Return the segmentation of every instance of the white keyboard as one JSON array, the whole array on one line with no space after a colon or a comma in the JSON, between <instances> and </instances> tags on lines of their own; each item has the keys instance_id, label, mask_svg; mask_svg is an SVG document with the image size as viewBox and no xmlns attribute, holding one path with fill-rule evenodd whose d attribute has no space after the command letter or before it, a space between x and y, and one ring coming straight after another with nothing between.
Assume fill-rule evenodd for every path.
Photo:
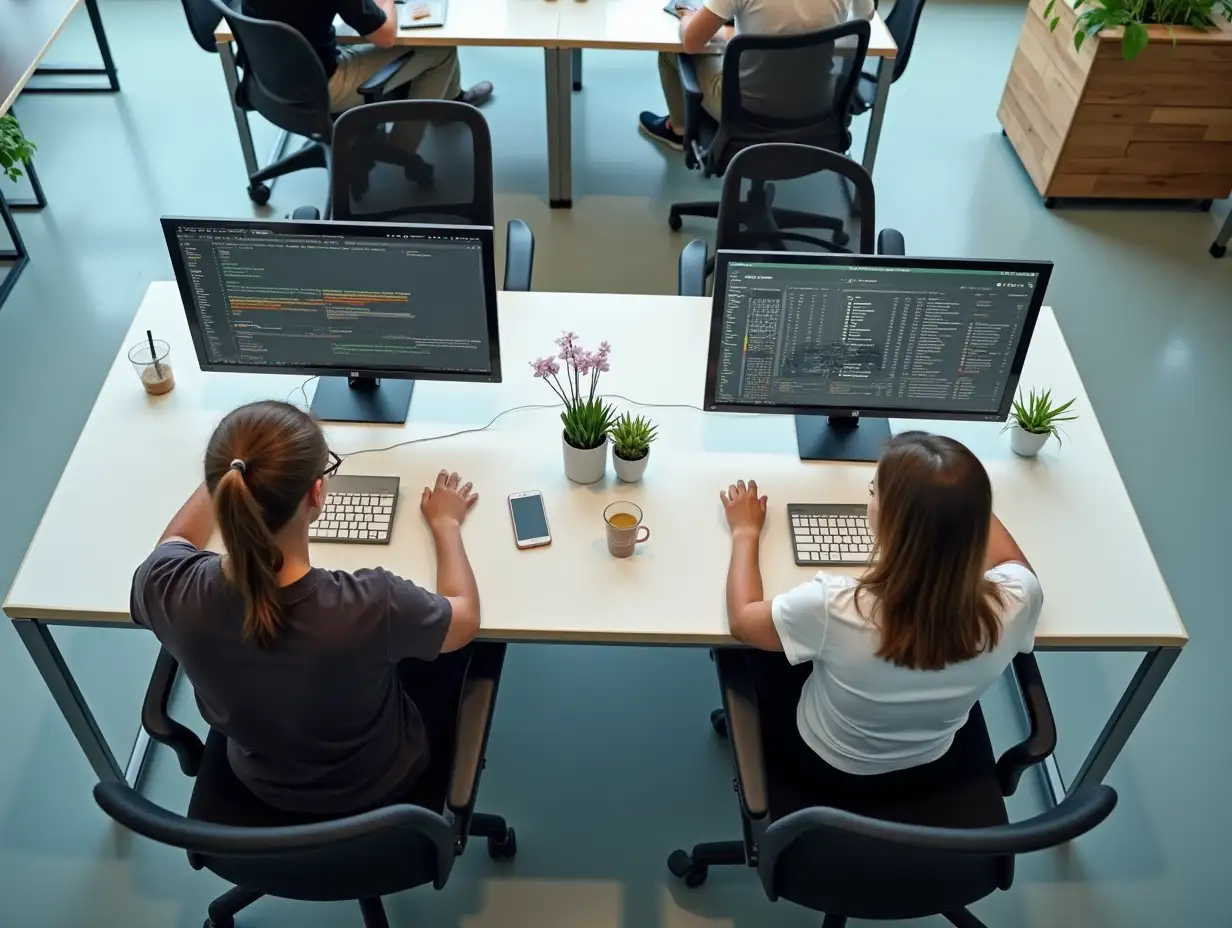
<instances>
[{"instance_id":1,"label":"white keyboard","mask_svg":"<svg viewBox=\"0 0 1232 928\"><path fill-rule=\"evenodd\" d=\"M347 476L335 475L329 479L326 505L318 520L309 527L310 541L367 544L388 544L398 495L399 477Z\"/></svg>"},{"instance_id":2,"label":"white keyboard","mask_svg":"<svg viewBox=\"0 0 1232 928\"><path fill-rule=\"evenodd\" d=\"M873 540L867 524L867 505L856 504L789 504L787 508L790 521L795 561L798 565L848 565L867 564L871 557Z\"/></svg>"}]
</instances>

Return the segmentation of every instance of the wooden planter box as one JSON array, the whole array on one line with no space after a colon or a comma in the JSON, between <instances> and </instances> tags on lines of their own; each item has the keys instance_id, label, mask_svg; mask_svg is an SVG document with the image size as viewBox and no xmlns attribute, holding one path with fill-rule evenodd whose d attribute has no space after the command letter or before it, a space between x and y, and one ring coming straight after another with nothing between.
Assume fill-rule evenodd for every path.
<instances>
[{"instance_id":1,"label":"wooden planter box","mask_svg":"<svg viewBox=\"0 0 1232 928\"><path fill-rule=\"evenodd\" d=\"M1031 0L998 112L1005 133L1047 205L1052 198L1219 199L1232 195L1232 27L1224 20L1205 33L1186 27L1175 26L1176 46L1164 26L1149 26L1150 43L1133 62L1123 61L1120 30L1111 30L1073 50L1074 10L1061 0L1054 11L1062 20L1051 34L1042 15L1047 0Z\"/></svg>"}]
</instances>

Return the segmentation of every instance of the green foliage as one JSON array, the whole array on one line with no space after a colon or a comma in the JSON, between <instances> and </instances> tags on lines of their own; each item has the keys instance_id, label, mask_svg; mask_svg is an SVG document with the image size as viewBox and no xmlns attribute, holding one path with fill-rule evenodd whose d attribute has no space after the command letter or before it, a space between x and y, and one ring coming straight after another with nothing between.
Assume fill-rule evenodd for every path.
<instances>
[{"instance_id":1,"label":"green foliage","mask_svg":"<svg viewBox=\"0 0 1232 928\"><path fill-rule=\"evenodd\" d=\"M1184 25L1204 32L1213 26L1215 16L1232 17L1232 0L1077 0L1073 5L1077 14L1074 36L1075 49L1080 50L1086 39L1097 35L1105 29L1123 27L1122 54L1125 61L1132 61L1144 50L1150 40L1146 25ZM1056 30L1060 20L1054 13L1057 0L1049 0L1043 12L1044 19L1048 20L1050 30Z\"/></svg>"},{"instance_id":2,"label":"green foliage","mask_svg":"<svg viewBox=\"0 0 1232 928\"><path fill-rule=\"evenodd\" d=\"M0 175L5 175L11 180L15 181L22 176L21 164L31 159L36 149L35 145L24 137L16 120L11 114L0 116Z\"/></svg>"},{"instance_id":3,"label":"green foliage","mask_svg":"<svg viewBox=\"0 0 1232 928\"><path fill-rule=\"evenodd\" d=\"M650 449L650 444L657 438L657 428L647 419L641 416L633 417L626 411L612 426L610 436L617 455L624 460L639 460L647 455Z\"/></svg>"},{"instance_id":4,"label":"green foliage","mask_svg":"<svg viewBox=\"0 0 1232 928\"><path fill-rule=\"evenodd\" d=\"M1033 387L1024 401L1021 389L1013 404L1011 416L1011 422L1007 423L1006 429L1016 422L1023 430L1031 433L1055 435L1061 443L1061 430L1058 423L1075 420L1077 415L1071 413L1075 398L1055 406L1052 402L1050 389L1038 392Z\"/></svg>"},{"instance_id":5,"label":"green foliage","mask_svg":"<svg viewBox=\"0 0 1232 928\"><path fill-rule=\"evenodd\" d=\"M602 445L616 419L614 407L600 398L594 397L568 405L561 415L566 440L575 447L581 449L592 449Z\"/></svg>"}]
</instances>

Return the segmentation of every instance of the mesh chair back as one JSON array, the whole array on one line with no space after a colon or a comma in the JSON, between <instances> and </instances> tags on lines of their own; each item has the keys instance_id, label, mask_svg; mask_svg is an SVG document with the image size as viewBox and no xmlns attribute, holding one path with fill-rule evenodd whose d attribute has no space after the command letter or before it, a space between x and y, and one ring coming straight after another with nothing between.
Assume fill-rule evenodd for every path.
<instances>
[{"instance_id":1,"label":"mesh chair back","mask_svg":"<svg viewBox=\"0 0 1232 928\"><path fill-rule=\"evenodd\" d=\"M770 825L761 841L758 872L769 898L783 898L812 909L854 918L895 920L928 916L960 909L999 889L1010 888L1013 855L1052 848L1080 836L1103 821L1116 805L1116 793L1107 785L1077 791L1045 813L1024 822L973 829L943 828L887 822L829 808L809 808L788 815Z\"/></svg>"},{"instance_id":2,"label":"mesh chair back","mask_svg":"<svg viewBox=\"0 0 1232 928\"><path fill-rule=\"evenodd\" d=\"M214 39L214 33L222 17L221 13L211 0L181 0L189 28L196 43L206 52L217 53L217 45Z\"/></svg>"},{"instance_id":3,"label":"mesh chair back","mask_svg":"<svg viewBox=\"0 0 1232 928\"><path fill-rule=\"evenodd\" d=\"M850 252L875 254L875 197L872 179L862 166L844 155L815 146L786 143L765 143L745 148L732 159L724 176L717 228L716 249ZM822 231L841 224L844 234L835 245L835 236ZM837 223L815 221L822 216L836 217Z\"/></svg>"},{"instance_id":4,"label":"mesh chair back","mask_svg":"<svg viewBox=\"0 0 1232 928\"><path fill-rule=\"evenodd\" d=\"M124 784L112 781L96 785L94 799L105 812L121 825L152 840L188 851L195 866L203 866L232 883L254 891L285 898L312 901L347 900L382 896L430 883L439 889L446 883L455 858L451 828L442 816L418 806L398 805L316 824L248 828L209 823L186 818L155 805Z\"/></svg>"},{"instance_id":5,"label":"mesh chair back","mask_svg":"<svg viewBox=\"0 0 1232 928\"><path fill-rule=\"evenodd\" d=\"M240 62L244 71L237 104L255 110L277 127L302 136L320 141L328 140L331 132L328 79L315 50L299 32L283 23L252 18L233 9L222 0L209 0L228 22L240 51Z\"/></svg>"},{"instance_id":6,"label":"mesh chair back","mask_svg":"<svg viewBox=\"0 0 1232 928\"><path fill-rule=\"evenodd\" d=\"M844 152L851 146L849 110L869 44L871 28L866 20L855 20L831 28L792 35L736 35L727 46L723 64L722 115L711 149L712 171L721 173L726 163L741 147L767 141L797 142Z\"/></svg>"},{"instance_id":7,"label":"mesh chair back","mask_svg":"<svg viewBox=\"0 0 1232 928\"><path fill-rule=\"evenodd\" d=\"M898 50L894 62L893 80L897 80L905 70L910 57L925 0L898 0L885 19L886 27L893 38Z\"/></svg>"},{"instance_id":8,"label":"mesh chair back","mask_svg":"<svg viewBox=\"0 0 1232 928\"><path fill-rule=\"evenodd\" d=\"M365 105L344 113L335 123L331 180L331 206L333 219L494 225L492 148L489 128L482 114L471 105L453 101L431 100L398 100ZM382 160L382 147L418 154L427 165L426 172Z\"/></svg>"}]
</instances>

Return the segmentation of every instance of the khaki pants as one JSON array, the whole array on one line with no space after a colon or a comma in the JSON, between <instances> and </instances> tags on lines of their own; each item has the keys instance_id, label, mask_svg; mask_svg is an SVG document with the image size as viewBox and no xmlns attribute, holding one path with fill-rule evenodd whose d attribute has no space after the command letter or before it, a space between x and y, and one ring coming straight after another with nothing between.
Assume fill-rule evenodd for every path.
<instances>
[{"instance_id":1,"label":"khaki pants","mask_svg":"<svg viewBox=\"0 0 1232 928\"><path fill-rule=\"evenodd\" d=\"M672 130L683 135L685 116L685 100L678 69L678 54L661 52L659 56L659 72ZM697 77L703 93L703 107L716 120L720 118L723 57L719 55L697 55L692 57L696 67Z\"/></svg>"}]
</instances>

